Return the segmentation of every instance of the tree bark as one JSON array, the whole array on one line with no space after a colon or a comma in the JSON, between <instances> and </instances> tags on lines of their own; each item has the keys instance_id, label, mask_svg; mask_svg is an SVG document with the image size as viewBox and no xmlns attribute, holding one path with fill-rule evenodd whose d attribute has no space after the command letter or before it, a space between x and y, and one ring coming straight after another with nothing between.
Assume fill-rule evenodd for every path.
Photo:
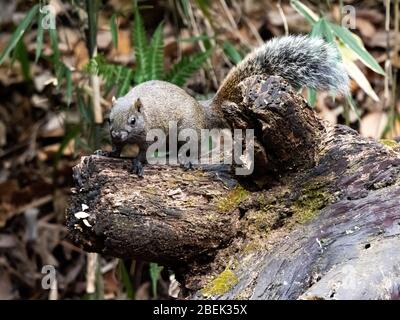
<instances>
[{"instance_id":1,"label":"tree bark","mask_svg":"<svg viewBox=\"0 0 400 320\"><path fill-rule=\"evenodd\" d=\"M360 137L356 132L346 126L332 126L320 120L302 97L296 93L279 77L254 76L245 80L241 85L243 100L241 104L226 103L223 107L224 116L233 128L255 128L255 174L249 177L237 177L229 166L199 167L192 171L170 166L146 166L143 180L128 172L129 161L96 156L84 157L79 165L74 168L74 177L77 184L67 211L67 222L72 240L87 250L125 258L132 257L160 263L174 269L182 285L182 295L190 298L251 299L400 299L400 160L398 144L390 141L385 144Z\"/></svg>"}]
</instances>

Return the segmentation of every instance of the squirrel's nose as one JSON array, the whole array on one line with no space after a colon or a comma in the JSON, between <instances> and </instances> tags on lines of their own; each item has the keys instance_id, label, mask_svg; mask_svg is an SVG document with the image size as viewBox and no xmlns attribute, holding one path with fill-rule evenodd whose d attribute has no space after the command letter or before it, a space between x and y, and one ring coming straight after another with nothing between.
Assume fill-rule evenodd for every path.
<instances>
[{"instance_id":1,"label":"squirrel's nose","mask_svg":"<svg viewBox=\"0 0 400 320\"><path fill-rule=\"evenodd\" d=\"M123 130L114 130L110 132L113 139L123 142L124 141L127 139L128 135L127 131Z\"/></svg>"}]
</instances>

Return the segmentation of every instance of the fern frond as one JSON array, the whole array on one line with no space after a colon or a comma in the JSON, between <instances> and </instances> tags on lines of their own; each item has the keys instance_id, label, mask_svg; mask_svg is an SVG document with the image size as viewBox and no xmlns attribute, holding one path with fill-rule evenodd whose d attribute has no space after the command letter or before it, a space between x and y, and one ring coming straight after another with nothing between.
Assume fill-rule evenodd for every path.
<instances>
[{"instance_id":1,"label":"fern frond","mask_svg":"<svg viewBox=\"0 0 400 320\"><path fill-rule=\"evenodd\" d=\"M148 48L147 57L147 63L146 74L145 76L146 80L152 80L161 79L164 74L164 67L163 63L164 57L164 49L163 32L162 34L163 28L163 23L160 23L157 28L152 37L152 39Z\"/></svg>"},{"instance_id":2,"label":"fern frond","mask_svg":"<svg viewBox=\"0 0 400 320\"><path fill-rule=\"evenodd\" d=\"M143 82L146 77L147 61L147 55L148 47L146 38L146 34L142 18L139 11L136 1L135 3L134 8L134 14L133 37L133 41L135 53L136 61L136 69L135 80L137 84Z\"/></svg>"},{"instance_id":3,"label":"fern frond","mask_svg":"<svg viewBox=\"0 0 400 320\"><path fill-rule=\"evenodd\" d=\"M121 96L127 93L134 81L134 73L132 69L126 66L107 63L104 58L100 54L90 61L86 69L91 73L97 74L104 80L105 84L105 91L107 95L111 90L114 86L116 88L117 96Z\"/></svg>"},{"instance_id":4,"label":"fern frond","mask_svg":"<svg viewBox=\"0 0 400 320\"><path fill-rule=\"evenodd\" d=\"M123 66L119 66L120 69L121 67L120 75L120 79L122 79L122 80L118 87L117 94L118 97L125 95L129 90L131 86L132 80L133 82L134 75L132 70Z\"/></svg>"},{"instance_id":5,"label":"fern frond","mask_svg":"<svg viewBox=\"0 0 400 320\"><path fill-rule=\"evenodd\" d=\"M199 70L200 68L210 55L213 49L210 49L204 52L194 54L190 56L183 57L179 62L175 64L167 75L166 74L165 80L175 84L179 86L183 86L188 79L192 76L192 74Z\"/></svg>"}]
</instances>

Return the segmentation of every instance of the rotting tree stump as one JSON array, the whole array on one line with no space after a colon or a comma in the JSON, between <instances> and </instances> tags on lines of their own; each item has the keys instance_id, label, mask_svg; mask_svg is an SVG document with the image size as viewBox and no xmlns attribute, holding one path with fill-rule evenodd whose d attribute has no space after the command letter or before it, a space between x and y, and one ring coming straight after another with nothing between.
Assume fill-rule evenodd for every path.
<instances>
[{"instance_id":1,"label":"rotting tree stump","mask_svg":"<svg viewBox=\"0 0 400 320\"><path fill-rule=\"evenodd\" d=\"M361 137L353 130L345 126L332 126L320 120L302 97L296 93L279 77L253 76L242 83L243 102L239 105L226 103L223 109L225 117L233 128L255 128L255 161L256 173L250 177L236 177L230 167L198 168L192 171L184 171L181 167L148 165L143 180L128 172L129 160L108 158L97 156L84 157L74 169L74 176L77 186L73 192L67 214L67 223L71 239L86 250L124 258L137 258L160 263L174 270L182 286L181 296L186 298L255 299L400 299L400 157L398 144L390 141L383 143ZM88 205L86 221L75 214L82 210L82 204Z\"/></svg>"}]
</instances>

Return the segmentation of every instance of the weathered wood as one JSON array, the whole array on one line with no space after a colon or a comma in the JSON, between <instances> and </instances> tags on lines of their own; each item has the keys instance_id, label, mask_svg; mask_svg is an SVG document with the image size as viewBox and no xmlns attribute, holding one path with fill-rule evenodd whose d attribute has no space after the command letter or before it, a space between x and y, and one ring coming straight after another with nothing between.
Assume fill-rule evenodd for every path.
<instances>
[{"instance_id":1,"label":"weathered wood","mask_svg":"<svg viewBox=\"0 0 400 320\"><path fill-rule=\"evenodd\" d=\"M74 242L81 244L88 250L121 257L134 257L174 266L189 262L196 258L207 259L208 255L214 251L235 235L239 213L234 211L221 214L219 198L228 193L224 183L236 183L216 176L225 174L223 170L215 172L204 172L199 170L185 171L180 167L146 166L146 175L142 179L128 172L130 160L115 159L98 156L90 156L82 159L81 164L74 168L75 179L80 181L78 191L73 197L67 213L68 222ZM85 211L91 214L87 220L92 227L87 227L82 219L76 218L75 214L82 210L82 203L90 207Z\"/></svg>"},{"instance_id":2,"label":"weathered wood","mask_svg":"<svg viewBox=\"0 0 400 320\"><path fill-rule=\"evenodd\" d=\"M158 166L146 166L143 180L127 172L129 161L95 156L87 157L73 171L78 185L67 211L67 224L73 241L88 250L123 257L132 257L159 262L174 269L184 288L183 295L195 298L208 297L254 299L342 299L400 298L400 158L397 145L391 142L389 146L361 137L353 130L344 126L333 127L321 121L309 107L304 99L279 78L254 76L242 83L243 104L225 104L223 111L228 122L235 128L254 128L256 133L256 164L260 170L252 177L235 177L232 171L223 167L206 170L185 171L178 167ZM89 205L87 222L76 217L76 212L81 211L82 204Z\"/></svg>"},{"instance_id":3,"label":"weathered wood","mask_svg":"<svg viewBox=\"0 0 400 320\"><path fill-rule=\"evenodd\" d=\"M224 279L226 270L195 296L216 295L223 299L241 298L250 299L398 299L400 278L400 158L393 150L373 141L361 138L346 127L337 127L330 131L321 152L322 156L315 167L287 178L285 183L265 191L251 194L244 217L249 222L245 229L251 231L239 241L235 239L229 248L222 250L217 257L229 256L233 262L227 270L235 275L233 284L226 290L222 289L218 277ZM235 255L228 252L236 247Z\"/></svg>"}]
</instances>

